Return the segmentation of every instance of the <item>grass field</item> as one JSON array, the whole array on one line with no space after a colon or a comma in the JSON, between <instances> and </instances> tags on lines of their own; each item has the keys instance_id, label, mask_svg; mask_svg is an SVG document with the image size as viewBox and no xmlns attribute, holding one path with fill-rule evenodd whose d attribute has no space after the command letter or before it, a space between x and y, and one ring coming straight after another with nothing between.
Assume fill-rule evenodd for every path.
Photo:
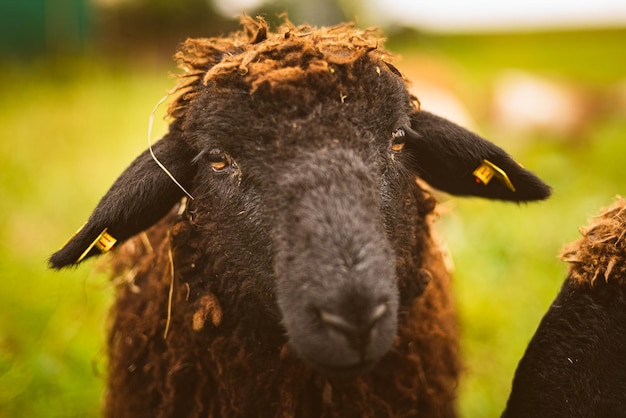
<instances>
[{"instance_id":1,"label":"grass field","mask_svg":"<svg viewBox=\"0 0 626 418\"><path fill-rule=\"evenodd\" d=\"M107 280L90 261L80 269L55 272L46 270L46 260L85 220L100 197L131 159L146 147L147 120L153 106L174 83L166 75L173 68L157 64L147 68L93 59L6 65L0 68L0 270L0 417L97 417L103 388L105 323L112 292ZM460 389L459 409L463 417L497 417L504 406L514 369L540 318L562 283L567 267L555 258L561 246L577 237L577 227L626 189L623 159L626 154L626 122L623 115L609 111L596 116L584 141L569 141L539 133L517 145L506 138L490 138L503 147L513 149L515 158L544 178L554 189L554 198L539 204L517 205L441 196L447 213L439 222L440 234L446 238L455 262L455 289L462 329L462 354L467 368ZM458 82L470 107L484 108L484 96L470 97L476 85L485 85L501 70L513 67L554 74L602 92L626 77L623 59L624 31L549 35L517 35L504 39L498 36L424 37L420 42L408 44L406 40L393 44L407 59L412 54L444 56L462 76ZM480 122L480 131L489 137L493 127ZM163 132L164 124L160 121L155 132Z\"/></svg>"}]
</instances>

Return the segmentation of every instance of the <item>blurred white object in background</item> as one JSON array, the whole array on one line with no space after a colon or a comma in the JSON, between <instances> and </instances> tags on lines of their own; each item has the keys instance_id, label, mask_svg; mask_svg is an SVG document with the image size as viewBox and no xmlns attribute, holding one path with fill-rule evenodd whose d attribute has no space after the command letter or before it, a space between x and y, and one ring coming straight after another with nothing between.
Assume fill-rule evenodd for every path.
<instances>
[{"instance_id":1,"label":"blurred white object in background","mask_svg":"<svg viewBox=\"0 0 626 418\"><path fill-rule=\"evenodd\" d=\"M517 70L510 70L504 72L495 79L493 86L493 94L491 110L492 121L495 126L513 134L528 134L542 132L564 136L578 136L585 128L594 112L594 100L578 86L561 81L553 80L533 74Z\"/></svg>"}]
</instances>

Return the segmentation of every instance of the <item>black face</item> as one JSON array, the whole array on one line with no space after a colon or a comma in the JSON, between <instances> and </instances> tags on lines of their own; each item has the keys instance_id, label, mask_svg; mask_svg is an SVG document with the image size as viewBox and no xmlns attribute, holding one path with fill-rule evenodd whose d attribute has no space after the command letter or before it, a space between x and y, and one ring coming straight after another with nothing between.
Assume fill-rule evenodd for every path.
<instances>
[{"instance_id":1,"label":"black face","mask_svg":"<svg viewBox=\"0 0 626 418\"><path fill-rule=\"evenodd\" d=\"M259 300L260 304L271 302L276 306L291 345L302 358L320 370L331 373L359 371L372 365L388 351L396 334L398 299L396 264L394 229L395 203L408 187L417 187L399 158L409 126L409 97L402 88L394 93L402 98L394 108L394 122L387 121L390 111L384 112L383 118L370 110L373 119L365 120L360 106L352 106L335 99L319 103L309 111L287 109L283 114L268 115L256 106L259 97L229 92L223 96L207 91L206 98L199 98L191 110L210 114L193 119L220 123L188 124L185 139L198 151L194 163L197 171L192 194L199 197L188 205L196 215L194 221L200 229L206 224L229 225L218 232L221 240L247 257L233 262L250 263L268 271L256 271L254 284L245 288L266 289L262 294L275 293L276 300ZM226 102L249 117L239 121L224 115L222 109L211 104ZM272 97L265 96L262 102L266 107Z\"/></svg>"},{"instance_id":2,"label":"black face","mask_svg":"<svg viewBox=\"0 0 626 418\"><path fill-rule=\"evenodd\" d=\"M204 280L228 283L228 292L213 292L217 297L245 300L254 308L260 304L259 322L281 323L293 348L306 361L325 373L359 372L373 365L390 347L396 333L399 303L407 298L407 288L417 289L420 247L417 237L427 236L422 193L414 180L417 175L435 187L456 194L519 201L545 199L551 190L496 146L440 117L413 108L403 81L391 67L361 64L358 77L337 70L332 76L343 77L334 89L296 85L274 86L258 85L254 93L234 87L218 88L211 83L201 86L165 137L154 146L155 157L195 196L188 207L192 222L205 239L203 253L212 269ZM85 227L49 260L56 269L100 253L93 244L104 230L120 242L151 226L165 215L184 195L146 151L125 171L98 204ZM500 178L481 185L473 173L486 162L497 168Z\"/></svg>"}]
</instances>

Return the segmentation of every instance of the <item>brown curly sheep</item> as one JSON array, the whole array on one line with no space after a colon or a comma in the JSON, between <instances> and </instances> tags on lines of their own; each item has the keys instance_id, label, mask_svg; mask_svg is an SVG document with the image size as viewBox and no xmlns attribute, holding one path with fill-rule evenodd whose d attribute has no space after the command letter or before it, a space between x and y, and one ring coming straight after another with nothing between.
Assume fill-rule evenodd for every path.
<instances>
[{"instance_id":1,"label":"brown curly sheep","mask_svg":"<svg viewBox=\"0 0 626 418\"><path fill-rule=\"evenodd\" d=\"M559 417L589 418L624 417L626 412L626 200L620 197L612 206L593 219L587 227L581 230L583 237L563 249L561 258L570 263L569 273L560 291L542 320L517 368L510 397L503 417L536 417L540 418Z\"/></svg>"},{"instance_id":2,"label":"brown curly sheep","mask_svg":"<svg viewBox=\"0 0 626 418\"><path fill-rule=\"evenodd\" d=\"M176 56L185 72L169 111L172 120L168 134L154 146L154 158L147 150L130 165L99 203L84 228L49 260L54 269L80 262L134 236L113 257L116 273L126 278L118 288L108 341L110 367L105 409L108 416L289 417L330 417L453 416L458 373L457 326L449 288L449 275L430 233L430 221L436 202L416 181L416 177L450 193L516 201L545 199L550 189L496 146L444 119L419 109L400 73L393 67L376 30L360 30L346 24L328 28L296 27L287 22L272 33L262 19L243 18L243 30L224 38L188 39ZM189 198L156 163L157 159L193 198Z\"/></svg>"}]
</instances>

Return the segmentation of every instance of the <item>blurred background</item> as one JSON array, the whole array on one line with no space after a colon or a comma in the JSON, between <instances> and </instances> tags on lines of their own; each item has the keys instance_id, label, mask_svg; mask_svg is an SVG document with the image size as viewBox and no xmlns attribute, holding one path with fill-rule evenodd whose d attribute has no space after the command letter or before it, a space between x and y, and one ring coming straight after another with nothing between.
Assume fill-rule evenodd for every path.
<instances>
[{"instance_id":1,"label":"blurred background","mask_svg":"<svg viewBox=\"0 0 626 418\"><path fill-rule=\"evenodd\" d=\"M441 196L443 213L438 223L439 234L446 242L455 264L454 285L461 325L464 374L459 390L459 409L461 417L496 417L503 409L516 366L540 319L558 291L566 273L566 265L556 259L561 247L578 236L578 227L625 190L626 112L626 2L619 0L530 0L515 3L485 0L464 1L334 0L264 2L255 0L0 0L0 349L0 417L86 417L99 416L105 370L104 335L114 287L92 260L79 269L49 272L45 261L84 221L113 180L146 145L147 120L155 104L176 82L167 74L177 72L171 57L179 43L189 36L223 35L237 28L236 15L245 10L250 15L261 13L274 23L279 13L287 10L293 23L333 24L343 20L356 20L360 26L380 25L389 37L386 46L399 56L398 67L410 78L423 106L471 128L509 151L514 157L554 187L554 196L546 202L520 205ZM166 124L159 116L155 132L163 134Z\"/></svg>"}]
</instances>

